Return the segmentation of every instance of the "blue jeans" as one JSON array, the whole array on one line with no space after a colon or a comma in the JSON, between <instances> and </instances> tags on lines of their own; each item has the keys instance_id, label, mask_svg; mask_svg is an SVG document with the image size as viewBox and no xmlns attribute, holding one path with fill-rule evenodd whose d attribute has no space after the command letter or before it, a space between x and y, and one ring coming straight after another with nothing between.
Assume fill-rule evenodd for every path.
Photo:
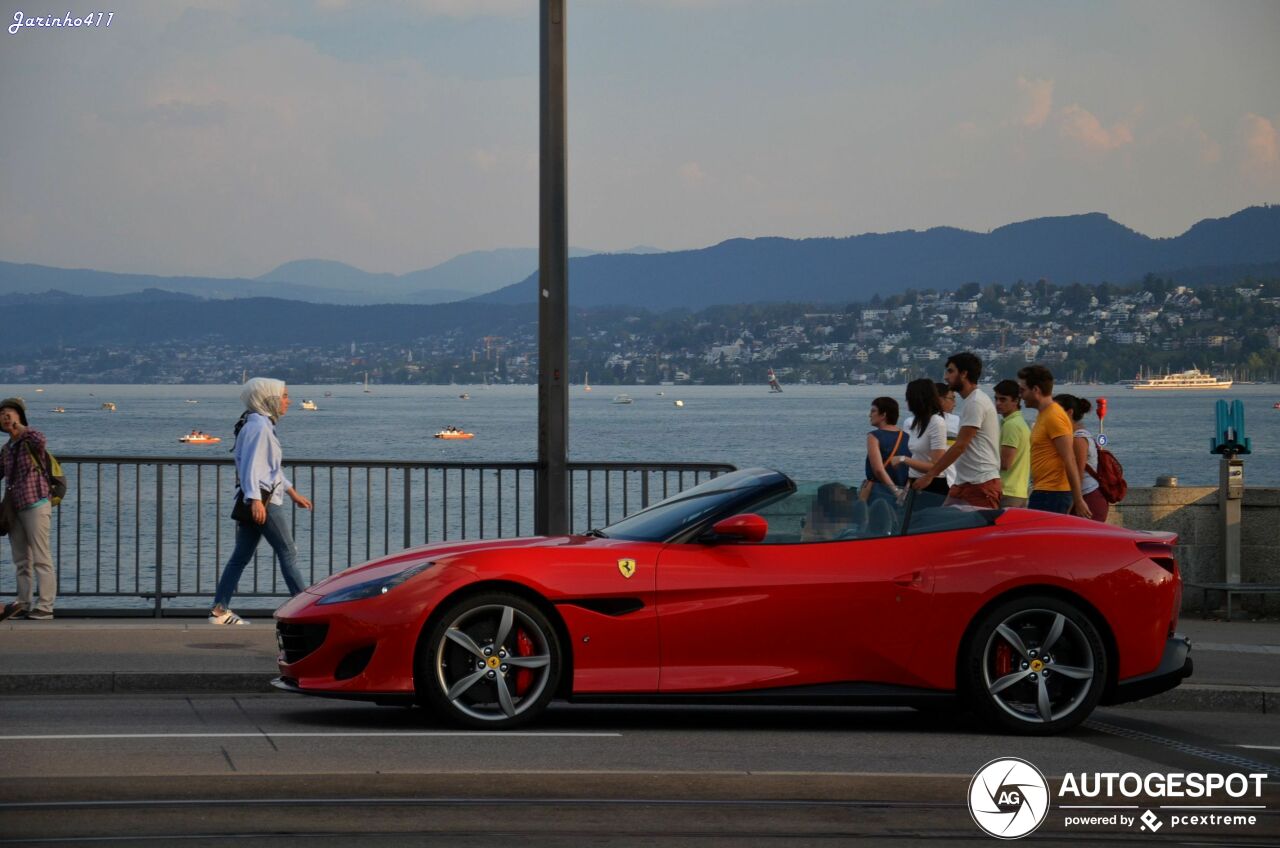
<instances>
[{"instance_id":1,"label":"blue jeans","mask_svg":"<svg viewBox=\"0 0 1280 848\"><path fill-rule=\"evenodd\" d=\"M1047 491L1033 490L1027 502L1027 508L1063 514L1068 514L1073 504L1073 496L1071 491Z\"/></svg>"},{"instance_id":2,"label":"blue jeans","mask_svg":"<svg viewBox=\"0 0 1280 848\"><path fill-rule=\"evenodd\" d=\"M304 586L297 568L297 550L286 521L287 507L267 503L267 521L262 526L252 522L237 522L235 547L218 582L214 600L214 606L228 607L244 569L254 555L260 540L265 537L275 552L280 564L280 569L290 595L295 595L302 591Z\"/></svg>"}]
</instances>

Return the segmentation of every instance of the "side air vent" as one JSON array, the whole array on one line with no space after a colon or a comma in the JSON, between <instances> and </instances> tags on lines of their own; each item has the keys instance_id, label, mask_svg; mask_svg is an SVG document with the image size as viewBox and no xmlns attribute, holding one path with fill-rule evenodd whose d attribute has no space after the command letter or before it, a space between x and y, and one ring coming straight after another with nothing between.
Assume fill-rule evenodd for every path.
<instances>
[{"instance_id":1,"label":"side air vent","mask_svg":"<svg viewBox=\"0 0 1280 848\"><path fill-rule=\"evenodd\" d=\"M601 614L615 617L624 615L638 611L644 608L644 602L638 598L622 597L616 598L576 599L557 601L558 605L577 606Z\"/></svg>"},{"instance_id":2,"label":"side air vent","mask_svg":"<svg viewBox=\"0 0 1280 848\"><path fill-rule=\"evenodd\" d=\"M336 680L346 680L357 676L365 670L374 652L375 646L371 644L351 652L338 664L334 676Z\"/></svg>"}]
</instances>

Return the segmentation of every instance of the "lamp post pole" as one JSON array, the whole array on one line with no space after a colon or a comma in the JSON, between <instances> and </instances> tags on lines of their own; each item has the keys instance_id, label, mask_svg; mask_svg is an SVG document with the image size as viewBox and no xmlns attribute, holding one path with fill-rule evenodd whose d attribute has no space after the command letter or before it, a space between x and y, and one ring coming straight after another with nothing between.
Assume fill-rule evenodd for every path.
<instances>
[{"instance_id":1,"label":"lamp post pole","mask_svg":"<svg viewBox=\"0 0 1280 848\"><path fill-rule=\"evenodd\" d=\"M539 314L538 469L535 487L535 532L541 535L557 535L569 532L567 451L568 447L568 351L566 85L565 54L565 0L541 0L540 43L540 228L538 292Z\"/></svg>"}]
</instances>

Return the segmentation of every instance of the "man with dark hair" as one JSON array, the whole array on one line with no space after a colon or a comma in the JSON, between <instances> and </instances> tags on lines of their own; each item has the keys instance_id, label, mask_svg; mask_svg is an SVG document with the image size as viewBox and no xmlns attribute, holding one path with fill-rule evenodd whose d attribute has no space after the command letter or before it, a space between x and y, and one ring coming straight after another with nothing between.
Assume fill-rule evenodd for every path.
<instances>
[{"instance_id":1,"label":"man with dark hair","mask_svg":"<svg viewBox=\"0 0 1280 848\"><path fill-rule=\"evenodd\" d=\"M1007 379L996 384L993 391L996 411L1001 417L1001 440L1000 444L1002 493L1001 507L1025 507L1027 503L1030 471L1030 430L1022 414L1020 406L1020 387L1016 381Z\"/></svg>"},{"instance_id":2,"label":"man with dark hair","mask_svg":"<svg viewBox=\"0 0 1280 848\"><path fill-rule=\"evenodd\" d=\"M954 463L956 471L956 482L950 489L946 504L964 503L982 508L999 508L1001 493L999 446L1000 435L998 417L991 400L976 387L982 371L981 360L971 352L953 354L947 361L945 376L947 385L959 393L964 402L961 413L959 433L955 442L924 476L915 481L914 488L922 490Z\"/></svg>"},{"instance_id":3,"label":"man with dark hair","mask_svg":"<svg viewBox=\"0 0 1280 848\"><path fill-rule=\"evenodd\" d=\"M1022 399L1028 407L1038 409L1038 415L1031 435L1030 450L1033 488L1027 504L1029 508L1065 514L1070 512L1089 519L1091 512L1083 497L1080 478L1073 452L1074 427L1066 413L1053 399L1054 377L1044 365L1036 364L1019 369L1017 376Z\"/></svg>"}]
</instances>

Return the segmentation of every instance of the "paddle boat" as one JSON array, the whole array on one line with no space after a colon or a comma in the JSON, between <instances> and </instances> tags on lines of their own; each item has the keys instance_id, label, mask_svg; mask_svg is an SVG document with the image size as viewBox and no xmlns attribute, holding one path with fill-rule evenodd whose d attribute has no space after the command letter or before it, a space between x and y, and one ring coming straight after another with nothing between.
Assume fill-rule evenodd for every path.
<instances>
[{"instance_id":1,"label":"paddle boat","mask_svg":"<svg viewBox=\"0 0 1280 848\"><path fill-rule=\"evenodd\" d=\"M473 433L463 431L454 427L448 427L434 434L434 438L450 440L461 440L470 439L474 437Z\"/></svg>"},{"instance_id":2,"label":"paddle boat","mask_svg":"<svg viewBox=\"0 0 1280 848\"><path fill-rule=\"evenodd\" d=\"M187 444L215 444L221 441L220 437L213 436L201 431L192 431L192 433L178 437L179 442Z\"/></svg>"}]
</instances>

